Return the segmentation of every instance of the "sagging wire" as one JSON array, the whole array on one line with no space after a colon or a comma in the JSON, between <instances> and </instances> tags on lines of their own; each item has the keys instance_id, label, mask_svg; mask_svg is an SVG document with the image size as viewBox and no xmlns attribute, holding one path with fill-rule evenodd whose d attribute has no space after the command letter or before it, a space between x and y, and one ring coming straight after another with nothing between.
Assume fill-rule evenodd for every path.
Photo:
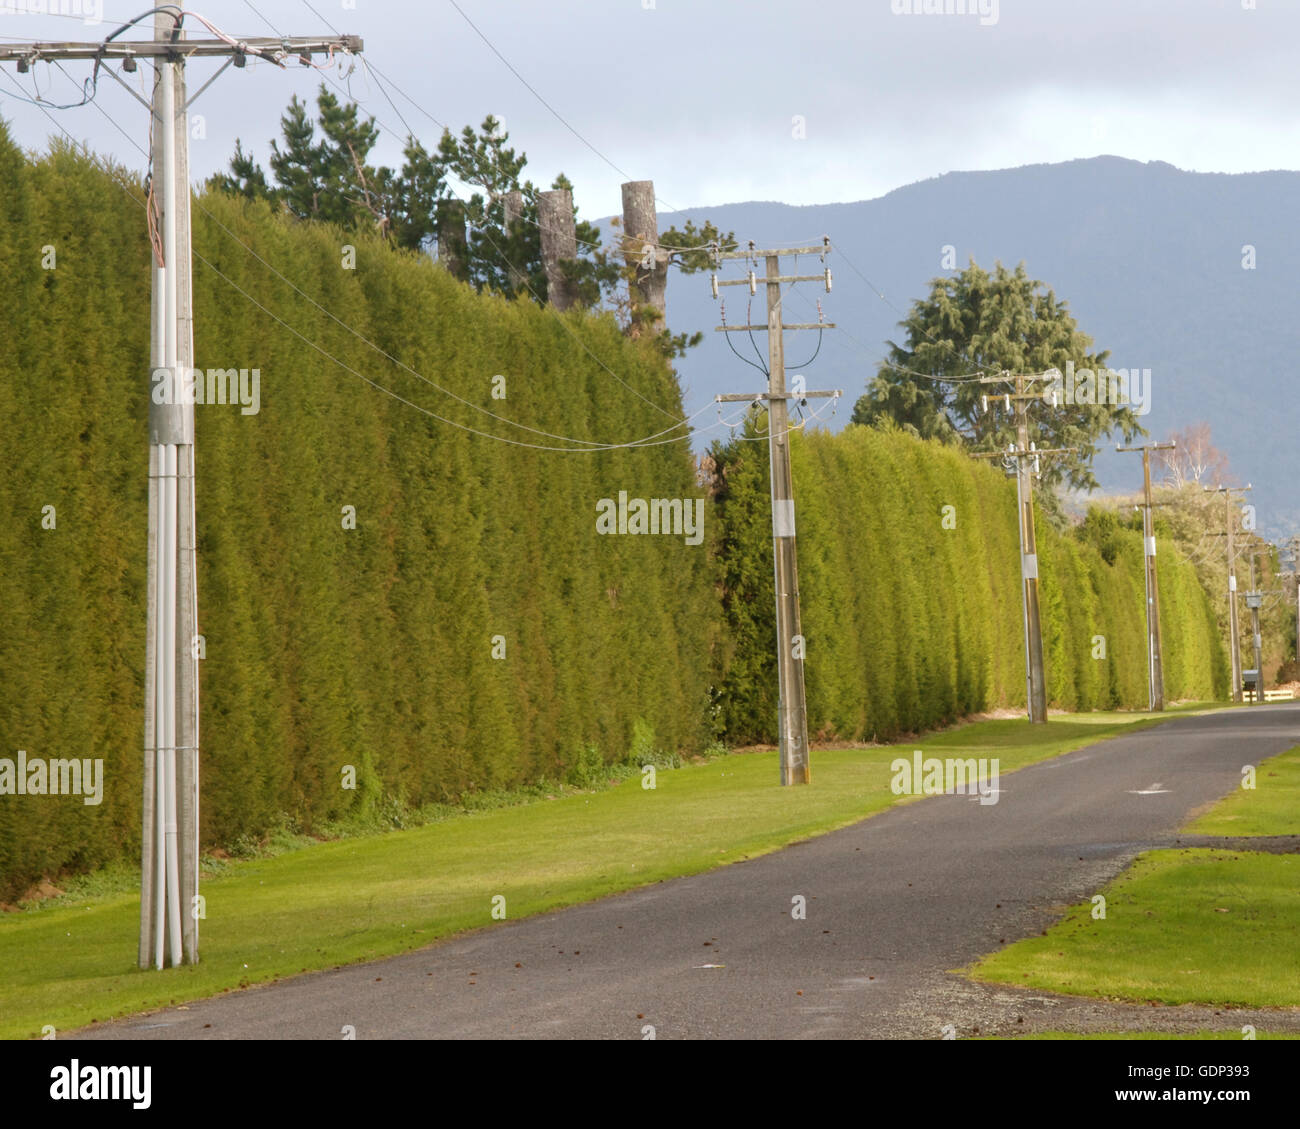
<instances>
[{"instance_id":1,"label":"sagging wire","mask_svg":"<svg viewBox=\"0 0 1300 1129\"><path fill-rule=\"evenodd\" d=\"M731 340L731 333L727 331L727 325L725 313L725 299L721 304L721 317L724 336L731 350L740 360L761 372L766 378L770 375L766 367L751 361L736 350Z\"/></svg>"}]
</instances>

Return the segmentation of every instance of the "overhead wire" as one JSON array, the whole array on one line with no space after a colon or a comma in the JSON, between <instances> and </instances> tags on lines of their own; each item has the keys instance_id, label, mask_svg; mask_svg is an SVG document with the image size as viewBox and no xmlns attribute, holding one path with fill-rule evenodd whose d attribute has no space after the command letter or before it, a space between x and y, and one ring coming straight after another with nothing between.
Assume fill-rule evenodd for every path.
<instances>
[{"instance_id":1,"label":"overhead wire","mask_svg":"<svg viewBox=\"0 0 1300 1129\"><path fill-rule=\"evenodd\" d=\"M629 385L593 353L584 341L578 336L554 307L543 302L528 280L525 273L514 265L487 229L481 229L485 239L506 265L515 269L519 275L524 287L535 301L549 311L556 320L575 341L608 375L638 398L677 423L682 422L677 416ZM408 136L414 136L403 116L389 97L376 76L376 83L398 117L408 128ZM374 113L370 114L381 126L396 133ZM464 199L452 190L453 195L463 204Z\"/></svg>"},{"instance_id":2,"label":"overhead wire","mask_svg":"<svg viewBox=\"0 0 1300 1129\"><path fill-rule=\"evenodd\" d=\"M543 437L589 446L595 449L610 449L622 445L572 437L548 432L497 414L443 387L386 351L318 302L283 274L233 232L203 204L201 199L196 202L199 209L227 235L307 302L390 361L440 392L497 421ZM148 160L152 161L152 153L146 150L102 107L95 103L95 108ZM674 430L688 426L689 420L675 420L673 425L646 438L656 438ZM151 210L150 219L151 241L155 232L155 223ZM625 382L606 368L621 384ZM689 435L681 435L678 439L686 439ZM591 354L598 364L604 364ZM155 241L156 254L160 251ZM148 198L153 199L151 191Z\"/></svg>"},{"instance_id":3,"label":"overhead wire","mask_svg":"<svg viewBox=\"0 0 1300 1129\"><path fill-rule=\"evenodd\" d=\"M556 447L531 443L483 431L442 416L404 397L355 369L306 336L252 296L200 253L194 252L195 258L265 314L310 347L371 387L440 422L478 436L515 446L557 453L585 453L663 445L678 442L684 437L658 438L662 433L627 442L584 447ZM107 169L112 180L139 206L147 211L149 206ZM48 107L40 106L42 111L62 134L75 144L76 140L49 112ZM707 405L682 422L688 423L709 409ZM15 85L17 81L4 70L5 78ZM699 430L706 431L725 424L712 424Z\"/></svg>"},{"instance_id":4,"label":"overhead wire","mask_svg":"<svg viewBox=\"0 0 1300 1129\"><path fill-rule=\"evenodd\" d=\"M432 114L422 105L405 92L397 83L371 60L363 56L360 61L364 72L373 73L377 86L406 128L410 138L417 135L383 88L389 87L444 132L451 133L449 126ZM626 233L623 238L608 243L577 238L578 245L592 250L615 254L627 253L624 241ZM683 254L704 249L680 246L655 240L639 239L642 247L649 246L658 252L672 254ZM540 222L528 216L519 216L519 221L540 228ZM503 171L499 163L493 159L491 163L498 172ZM317 10L302 0L313 11ZM349 88L349 96L355 98ZM671 208L675 213L680 209Z\"/></svg>"}]
</instances>

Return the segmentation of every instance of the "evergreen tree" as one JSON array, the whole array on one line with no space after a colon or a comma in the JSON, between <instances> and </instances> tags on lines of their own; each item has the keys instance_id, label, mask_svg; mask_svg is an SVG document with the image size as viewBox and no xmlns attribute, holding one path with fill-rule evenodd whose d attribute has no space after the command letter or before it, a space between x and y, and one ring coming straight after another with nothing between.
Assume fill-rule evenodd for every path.
<instances>
[{"instance_id":1,"label":"evergreen tree","mask_svg":"<svg viewBox=\"0 0 1300 1129\"><path fill-rule=\"evenodd\" d=\"M933 279L926 299L917 300L900 326L907 332L904 344L889 343L889 356L855 407L852 421L871 426L887 418L919 437L964 444L977 451L1005 450L1016 438L1014 413L982 410L982 397L1006 390L971 379L976 374L1065 372L1071 362L1076 370L1105 371L1108 352L1092 353L1092 339L1080 331L1066 304L1026 273L1023 263L1011 272L998 263L991 275L972 262L961 274ZM1099 403L1029 406L1029 439L1041 448L1076 447L1077 453L1043 460L1042 481L1049 489L1063 482L1076 490L1097 487L1091 467L1098 441L1118 431L1126 441L1144 432L1132 407ZM1035 393L1045 390L1046 382L1030 385Z\"/></svg>"}]
</instances>

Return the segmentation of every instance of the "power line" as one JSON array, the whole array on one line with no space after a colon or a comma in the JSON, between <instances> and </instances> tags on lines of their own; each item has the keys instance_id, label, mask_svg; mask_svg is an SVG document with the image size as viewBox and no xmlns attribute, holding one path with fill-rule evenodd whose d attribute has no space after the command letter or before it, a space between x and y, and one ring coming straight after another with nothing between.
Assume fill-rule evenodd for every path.
<instances>
[{"instance_id":1,"label":"power line","mask_svg":"<svg viewBox=\"0 0 1300 1129\"><path fill-rule=\"evenodd\" d=\"M251 11L278 36L282 36L283 33L265 15L248 0L244 0L245 6ZM340 34L337 30L327 23L336 36Z\"/></svg>"},{"instance_id":2,"label":"power line","mask_svg":"<svg viewBox=\"0 0 1300 1129\"><path fill-rule=\"evenodd\" d=\"M666 439L660 438L665 432L656 433L638 440L579 448L539 445L492 434L444 417L407 399L355 369L329 352L285 321L242 288L202 255L196 252L195 257L253 305L323 356L377 390L438 421L479 436L514 446L553 452L572 453L585 453L663 445L680 441L689 436L677 436ZM42 111L62 134L76 145L76 139L41 105ZM139 206L146 209L146 204L114 176L109 177ZM708 406L679 422L678 426L688 424L708 410ZM698 430L707 431L726 424L713 424ZM1 71L12 84L17 82L7 71Z\"/></svg>"},{"instance_id":3,"label":"power line","mask_svg":"<svg viewBox=\"0 0 1300 1129\"><path fill-rule=\"evenodd\" d=\"M524 287L536 302L548 310L581 347L590 356L616 381L644 402L653 407L662 414L677 422L681 422L674 414L633 388L624 381L597 357L591 351L584 341L574 333L565 320L554 308L542 302L539 296L528 281L525 273L516 267ZM505 263L509 267L514 266L487 230L483 229L482 233L484 237ZM395 133L389 126L376 116L372 114L373 119L386 128ZM454 197L463 204L467 202L448 186ZM380 85L376 77L376 84ZM408 129L408 135L412 135Z\"/></svg>"},{"instance_id":4,"label":"power line","mask_svg":"<svg viewBox=\"0 0 1300 1129\"><path fill-rule=\"evenodd\" d=\"M521 74L505 57L468 16L455 0L447 0L492 52L547 110L592 152L626 181L635 179L616 165L591 143L554 108ZM669 208L674 211L678 209Z\"/></svg>"},{"instance_id":5,"label":"power line","mask_svg":"<svg viewBox=\"0 0 1300 1129\"><path fill-rule=\"evenodd\" d=\"M371 60L362 58L361 62L364 70L374 75L377 86L406 128L409 137L415 138L416 134L405 118L393 103L384 87L390 87L413 107L446 133L451 134L449 127L408 94L388 75ZM578 244L594 251L617 253L623 250L622 242L617 241L606 243L596 241L577 239ZM678 254L701 249L684 247L648 240L641 240L642 246L648 245L659 251ZM519 216L517 220L540 228L540 222L527 216ZM503 171L499 163L493 160L491 165L499 172ZM359 101L349 88L348 95L355 101ZM669 208L676 213L680 209Z\"/></svg>"},{"instance_id":6,"label":"power line","mask_svg":"<svg viewBox=\"0 0 1300 1129\"><path fill-rule=\"evenodd\" d=\"M303 299L391 362L442 393L497 421L543 437L589 446L594 449L613 449L624 445L584 439L552 433L501 416L445 388L395 357L315 300L235 234L199 200L198 208L227 235ZM152 154L144 149L102 106L94 102L94 107L148 160L152 160ZM673 427L646 437L652 440L688 424L689 420L684 419L674 423ZM686 439L688 434L676 438Z\"/></svg>"},{"instance_id":7,"label":"power line","mask_svg":"<svg viewBox=\"0 0 1300 1129\"><path fill-rule=\"evenodd\" d=\"M297 293L339 324L394 363L404 368L418 379L430 384L434 388L467 404L475 410L505 424L548 438L559 439L568 442L584 444L594 449L608 449L619 446L619 444L602 444L592 440L577 439L572 437L557 435L528 426L498 415L453 393L401 362L373 343L322 306L276 270L273 266L240 240L205 207L200 203L200 209L224 231L260 262L284 281ZM689 421L685 419L680 419L675 415L645 396L626 382L597 356L583 340L575 334L571 328L560 318L560 323L586 353L610 376L617 382L644 402L674 421L674 427L666 430L675 430L680 427L686 426ZM414 132L389 95L377 75L376 84L391 107L407 128L408 136L414 136ZM102 114L125 136L145 155L146 159L152 159L151 153L142 149L139 145L102 107L94 103L97 110ZM201 16L192 13L217 35L229 42L235 42L223 32ZM136 23L151 13L145 13L145 15L138 17L117 29L109 39ZM502 258L507 259L501 249L487 232L484 232L484 236ZM524 286L539 305L544 305L531 285L524 279ZM178 24L186 13L173 6L166 6L165 9L155 9L157 10L176 11L178 15ZM315 13L319 18L324 18L308 3L307 7ZM553 315L559 318L558 313L552 307L548 307ZM452 190L452 194L463 203L463 199ZM665 434L665 431L657 433L650 438ZM64 71L65 76L72 82L71 76ZM276 30L273 24L265 20L272 29ZM404 95L412 104L417 105L409 97ZM96 74L100 62L96 61ZM677 438L688 438L687 434ZM90 99L93 103L93 94Z\"/></svg>"},{"instance_id":8,"label":"power line","mask_svg":"<svg viewBox=\"0 0 1300 1129\"><path fill-rule=\"evenodd\" d=\"M339 33L333 24L327 19L307 0L303 0L304 5L315 15L325 23L327 27L337 35Z\"/></svg>"}]
</instances>

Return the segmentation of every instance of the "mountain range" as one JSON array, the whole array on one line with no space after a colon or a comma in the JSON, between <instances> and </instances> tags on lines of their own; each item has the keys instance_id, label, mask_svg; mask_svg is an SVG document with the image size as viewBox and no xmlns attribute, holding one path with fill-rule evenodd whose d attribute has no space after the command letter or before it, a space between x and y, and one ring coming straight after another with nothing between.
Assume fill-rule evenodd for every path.
<instances>
[{"instance_id":1,"label":"mountain range","mask_svg":"<svg viewBox=\"0 0 1300 1129\"><path fill-rule=\"evenodd\" d=\"M660 213L660 228L707 220L760 247L831 244L832 292L813 281L798 284L784 302L786 321L817 321L817 302L838 328L828 333L814 362L798 369L816 345L817 333L787 333L787 372L803 372L809 389L843 388L844 396L835 409L810 401L823 414L817 425L841 429L878 366L905 310L928 291L929 280L975 261L985 269L1024 262L1030 275L1055 291L1113 368L1151 369L1151 407L1141 421L1156 440L1192 423L1208 422L1237 482L1253 484L1260 532L1275 538L1300 532L1300 453L1295 442L1300 418L1289 372L1300 349L1300 327L1288 291L1289 270L1300 261L1300 172L1195 173L1168 164L1103 157L993 171L954 172L903 187L873 200L810 206L752 202ZM705 341L678 364L688 414L707 408L716 393L755 391L765 386L763 375L737 358L714 328L722 321L743 325L750 296L746 286L725 288L713 299L708 274L672 275L667 294L667 317L674 332L705 330ZM1094 467L1104 492L1131 492L1141 484L1138 458L1103 447ZM696 450L727 432L710 410L697 419ZM783 273L820 274L818 256L782 260ZM754 321L766 321L762 286L753 300ZM744 277L742 262L724 263L719 277ZM731 344L753 361L753 344L738 333ZM766 360L765 336L756 333L754 342ZM738 405L724 405L730 419Z\"/></svg>"}]
</instances>

